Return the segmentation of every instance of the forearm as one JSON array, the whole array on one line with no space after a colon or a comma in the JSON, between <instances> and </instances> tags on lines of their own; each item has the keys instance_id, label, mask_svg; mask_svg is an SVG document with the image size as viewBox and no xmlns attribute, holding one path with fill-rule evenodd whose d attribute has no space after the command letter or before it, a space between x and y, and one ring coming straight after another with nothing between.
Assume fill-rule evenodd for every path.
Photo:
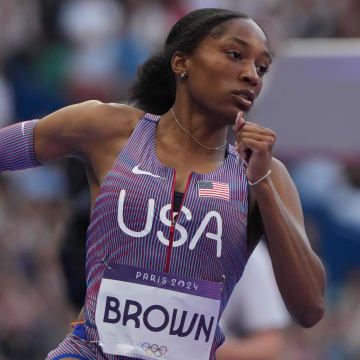
<instances>
[{"instance_id":1,"label":"forearm","mask_svg":"<svg viewBox=\"0 0 360 360\"><path fill-rule=\"evenodd\" d=\"M0 129L0 172L7 170L19 170L37 166L40 165L36 160L34 150L34 130L37 120L33 120L19 123Z\"/></svg>"},{"instance_id":2,"label":"forearm","mask_svg":"<svg viewBox=\"0 0 360 360\"><path fill-rule=\"evenodd\" d=\"M283 349L285 341L284 336L280 330L274 330L252 335L242 339L236 338L232 338L228 340L217 350L216 355L217 360L274 360L278 359Z\"/></svg>"},{"instance_id":3,"label":"forearm","mask_svg":"<svg viewBox=\"0 0 360 360\"><path fill-rule=\"evenodd\" d=\"M270 177L252 189L258 203L275 275L280 292L289 311L297 322L304 327L308 327L313 325L320 320L323 315L324 309L325 273L323 266L320 260L313 251L308 240L303 226L289 210L285 205Z\"/></svg>"}]
</instances>

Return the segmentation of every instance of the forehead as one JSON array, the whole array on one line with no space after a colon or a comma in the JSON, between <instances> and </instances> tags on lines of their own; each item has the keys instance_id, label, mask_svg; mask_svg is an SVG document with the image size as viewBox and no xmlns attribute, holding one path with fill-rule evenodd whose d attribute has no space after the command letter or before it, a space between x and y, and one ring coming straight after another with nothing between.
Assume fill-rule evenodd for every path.
<instances>
[{"instance_id":1,"label":"forehead","mask_svg":"<svg viewBox=\"0 0 360 360\"><path fill-rule=\"evenodd\" d=\"M246 42L249 46L255 50L261 51L270 52L268 44L268 40L265 34L261 28L251 19L237 18L235 19L229 20L221 24L214 28L208 36L207 35L203 42L214 40L222 42L224 41L238 39Z\"/></svg>"}]
</instances>

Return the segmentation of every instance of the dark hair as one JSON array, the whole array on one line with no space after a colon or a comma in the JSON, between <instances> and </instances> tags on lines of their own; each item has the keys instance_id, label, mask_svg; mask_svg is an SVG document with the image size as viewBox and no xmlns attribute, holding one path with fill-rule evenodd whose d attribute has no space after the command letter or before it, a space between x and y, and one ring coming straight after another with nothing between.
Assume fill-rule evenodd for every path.
<instances>
[{"instance_id":1,"label":"dark hair","mask_svg":"<svg viewBox=\"0 0 360 360\"><path fill-rule=\"evenodd\" d=\"M172 28L167 37L163 50L152 56L138 69L137 78L129 91L129 99L136 106L144 111L156 114L163 114L168 111L175 101L176 87L175 75L172 70L171 65L171 58L175 51L181 51L186 54L191 54L196 48L202 39L212 31L217 26L228 20L236 18L241 18L248 19L249 17L241 13L225 9L209 8L204 8L191 12L179 20ZM220 35L225 29L219 28L214 35Z\"/></svg>"}]
</instances>

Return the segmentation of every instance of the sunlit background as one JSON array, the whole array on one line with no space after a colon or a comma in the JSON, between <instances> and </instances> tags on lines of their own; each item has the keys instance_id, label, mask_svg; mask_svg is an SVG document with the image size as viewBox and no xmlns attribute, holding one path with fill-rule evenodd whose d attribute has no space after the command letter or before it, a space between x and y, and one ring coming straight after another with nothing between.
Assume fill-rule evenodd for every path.
<instances>
[{"instance_id":1,"label":"sunlit background","mask_svg":"<svg viewBox=\"0 0 360 360\"><path fill-rule=\"evenodd\" d=\"M89 99L97 99L107 102L118 102L125 97L127 88L135 76L137 65L142 63L150 53L157 49L176 20L191 10L202 7L225 7L241 11L253 17L266 29L276 50L277 58L267 78L263 94L248 119L271 128L277 133L276 156L286 163L297 185L302 199L308 232L313 247L325 262L328 278L327 311L323 320L311 330L303 330L295 325L288 326L286 350L282 360L325 360L360 359L360 102L360 0L354 0L120 0L0 0L0 126L43 116L63 106ZM88 222L89 199L86 181L81 164L72 159L32 170L0 174L0 360L43 359L49 350L55 347L66 334L69 322L75 319L83 302L85 286L84 275L85 232Z\"/></svg>"}]
</instances>

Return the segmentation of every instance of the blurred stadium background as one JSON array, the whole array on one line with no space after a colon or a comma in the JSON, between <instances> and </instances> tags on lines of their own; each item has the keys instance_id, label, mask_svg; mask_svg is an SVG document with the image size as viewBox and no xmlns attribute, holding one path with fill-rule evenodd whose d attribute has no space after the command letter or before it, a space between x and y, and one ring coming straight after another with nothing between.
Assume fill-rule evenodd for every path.
<instances>
[{"instance_id":1,"label":"blurred stadium background","mask_svg":"<svg viewBox=\"0 0 360 360\"><path fill-rule=\"evenodd\" d=\"M97 99L107 102L120 102L140 63L159 46L173 23L188 11L202 7L226 7L244 12L256 19L268 32L278 55L271 72L267 76L265 89L249 118L275 130L278 135L276 155L287 164L298 187L302 199L309 236L314 247L325 263L328 276L327 311L323 320L311 330L304 330L292 324L287 331L287 344L283 360L337 360L360 359L360 122L358 106L360 98L360 0L54 0L0 0L0 127L23 120L40 117L65 105L90 99ZM81 165L74 159L31 170L2 174L0 180L0 360L40 359L64 337L70 321L74 320L83 303L84 289L84 250L89 204L86 180Z\"/></svg>"}]
</instances>

